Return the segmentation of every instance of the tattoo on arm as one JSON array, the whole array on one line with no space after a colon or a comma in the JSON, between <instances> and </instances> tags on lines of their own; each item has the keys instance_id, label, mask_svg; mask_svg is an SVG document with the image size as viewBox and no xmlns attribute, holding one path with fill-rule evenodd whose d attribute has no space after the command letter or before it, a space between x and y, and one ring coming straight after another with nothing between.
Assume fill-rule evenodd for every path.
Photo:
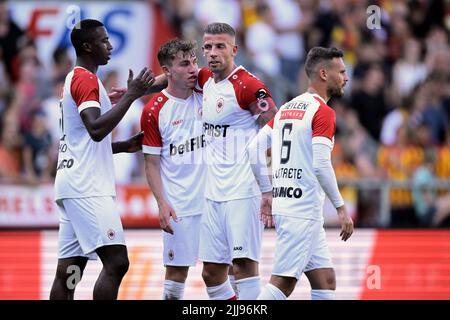
<instances>
[{"instance_id":1,"label":"tattoo on arm","mask_svg":"<svg viewBox=\"0 0 450 320\"><path fill-rule=\"evenodd\" d=\"M266 124L274 117L278 110L274 102L271 97L266 97L264 98L260 98L255 101L249 105L248 110L254 115L259 115L257 119L257 123L262 127Z\"/></svg>"}]
</instances>

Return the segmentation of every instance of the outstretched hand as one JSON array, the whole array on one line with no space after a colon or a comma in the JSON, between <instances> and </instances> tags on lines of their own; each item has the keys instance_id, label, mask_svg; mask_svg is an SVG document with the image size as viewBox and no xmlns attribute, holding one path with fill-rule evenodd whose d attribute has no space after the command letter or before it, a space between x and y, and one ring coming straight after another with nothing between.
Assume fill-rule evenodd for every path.
<instances>
[{"instance_id":1,"label":"outstretched hand","mask_svg":"<svg viewBox=\"0 0 450 320\"><path fill-rule=\"evenodd\" d=\"M133 78L134 75L132 70L129 68L129 76L127 81L128 87L127 93L131 95L132 97L136 99L140 97L146 93L151 87L155 80L152 70L145 67L141 71L136 78Z\"/></svg>"}]
</instances>

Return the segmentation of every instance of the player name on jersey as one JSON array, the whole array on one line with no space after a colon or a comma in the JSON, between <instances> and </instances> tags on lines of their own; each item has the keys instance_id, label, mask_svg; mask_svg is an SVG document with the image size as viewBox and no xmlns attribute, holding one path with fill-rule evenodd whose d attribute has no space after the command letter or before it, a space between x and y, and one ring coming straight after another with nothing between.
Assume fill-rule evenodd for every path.
<instances>
[{"instance_id":1,"label":"player name on jersey","mask_svg":"<svg viewBox=\"0 0 450 320\"><path fill-rule=\"evenodd\" d=\"M276 170L275 170L273 174L273 178L277 178L276 179L280 178L297 179L301 179L302 169L294 168L281 168Z\"/></svg>"}]
</instances>

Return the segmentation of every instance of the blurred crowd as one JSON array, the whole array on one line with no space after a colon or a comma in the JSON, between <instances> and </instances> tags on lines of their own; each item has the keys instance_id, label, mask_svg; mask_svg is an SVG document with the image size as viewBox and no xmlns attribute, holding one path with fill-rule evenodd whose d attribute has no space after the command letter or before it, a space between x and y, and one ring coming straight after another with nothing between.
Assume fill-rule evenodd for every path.
<instances>
[{"instance_id":1,"label":"blurred crowd","mask_svg":"<svg viewBox=\"0 0 450 320\"><path fill-rule=\"evenodd\" d=\"M237 30L239 50L237 61L265 82L270 89L276 103L280 105L306 90L307 80L303 68L306 53L314 46L336 47L344 50L344 59L350 80L343 98L329 101L337 113L337 131L333 160L338 179L342 182L363 181L383 181L406 182L406 187L394 187L389 195L394 224L409 226L417 225L430 226L441 226L450 210L450 197L444 188L436 188L435 179L450 180L450 1L418 0L374 1L352 0L149 0L149 4L159 8L178 36L198 41L200 49L204 25L217 21L227 22ZM59 99L65 75L74 67L67 48L54 48L52 72L43 69L33 39L9 17L6 3L0 3L0 182L37 184L52 181L55 172L59 138L58 127ZM357 194L359 226L376 226L380 197L374 196L379 190L349 188L348 192ZM141 155L123 155L116 156L118 183L144 182ZM137 101L114 133L116 140L126 138L139 129L140 110L144 101ZM117 72L111 71L102 79L107 89L117 85ZM378 17L366 8L374 4L380 9ZM199 64L203 66L204 61L199 50Z\"/></svg>"}]
</instances>

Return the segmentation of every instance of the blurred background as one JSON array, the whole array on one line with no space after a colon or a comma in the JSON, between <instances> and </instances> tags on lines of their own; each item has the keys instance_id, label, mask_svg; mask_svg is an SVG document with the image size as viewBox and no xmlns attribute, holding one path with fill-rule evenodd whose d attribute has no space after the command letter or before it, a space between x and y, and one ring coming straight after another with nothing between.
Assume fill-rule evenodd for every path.
<instances>
[{"instance_id":1,"label":"blurred background","mask_svg":"<svg viewBox=\"0 0 450 320\"><path fill-rule=\"evenodd\" d=\"M450 1L417 0L377 1L351 0L224 0L114 1L0 1L0 299L46 299L56 266L58 216L53 200L53 181L55 173L59 138L59 101L65 76L74 67L75 55L68 38L74 21L86 18L100 19L107 29L114 48L111 61L98 72L107 90L114 86L125 86L129 67L136 72L147 65L160 74L156 58L159 45L176 36L198 41L199 66L204 64L201 48L203 29L210 22L227 22L236 29L239 48L237 61L265 82L278 106L305 91L307 80L303 68L306 53L314 46L334 46L343 50L349 81L343 98L329 101L337 113L337 129L333 163L342 192L357 227L356 233L349 243L341 244L338 240L337 221L334 209L327 203L324 212L330 245L338 277L337 298L346 299L450 299L450 102ZM119 297L126 299L157 299L161 298L163 274L161 256L162 237L159 228L157 205L145 181L142 153L115 155L118 206L126 228L132 266ZM148 97L135 102L113 133L113 140L126 139L139 130L141 110ZM262 276L267 281L273 257L274 231L267 229L263 244ZM207 298L197 265L185 298L200 299ZM90 299L92 284L100 267L97 262L87 274L77 297ZM303 279L292 298L308 298L307 284ZM377 273L380 269L380 287L368 284Z\"/></svg>"}]
</instances>

